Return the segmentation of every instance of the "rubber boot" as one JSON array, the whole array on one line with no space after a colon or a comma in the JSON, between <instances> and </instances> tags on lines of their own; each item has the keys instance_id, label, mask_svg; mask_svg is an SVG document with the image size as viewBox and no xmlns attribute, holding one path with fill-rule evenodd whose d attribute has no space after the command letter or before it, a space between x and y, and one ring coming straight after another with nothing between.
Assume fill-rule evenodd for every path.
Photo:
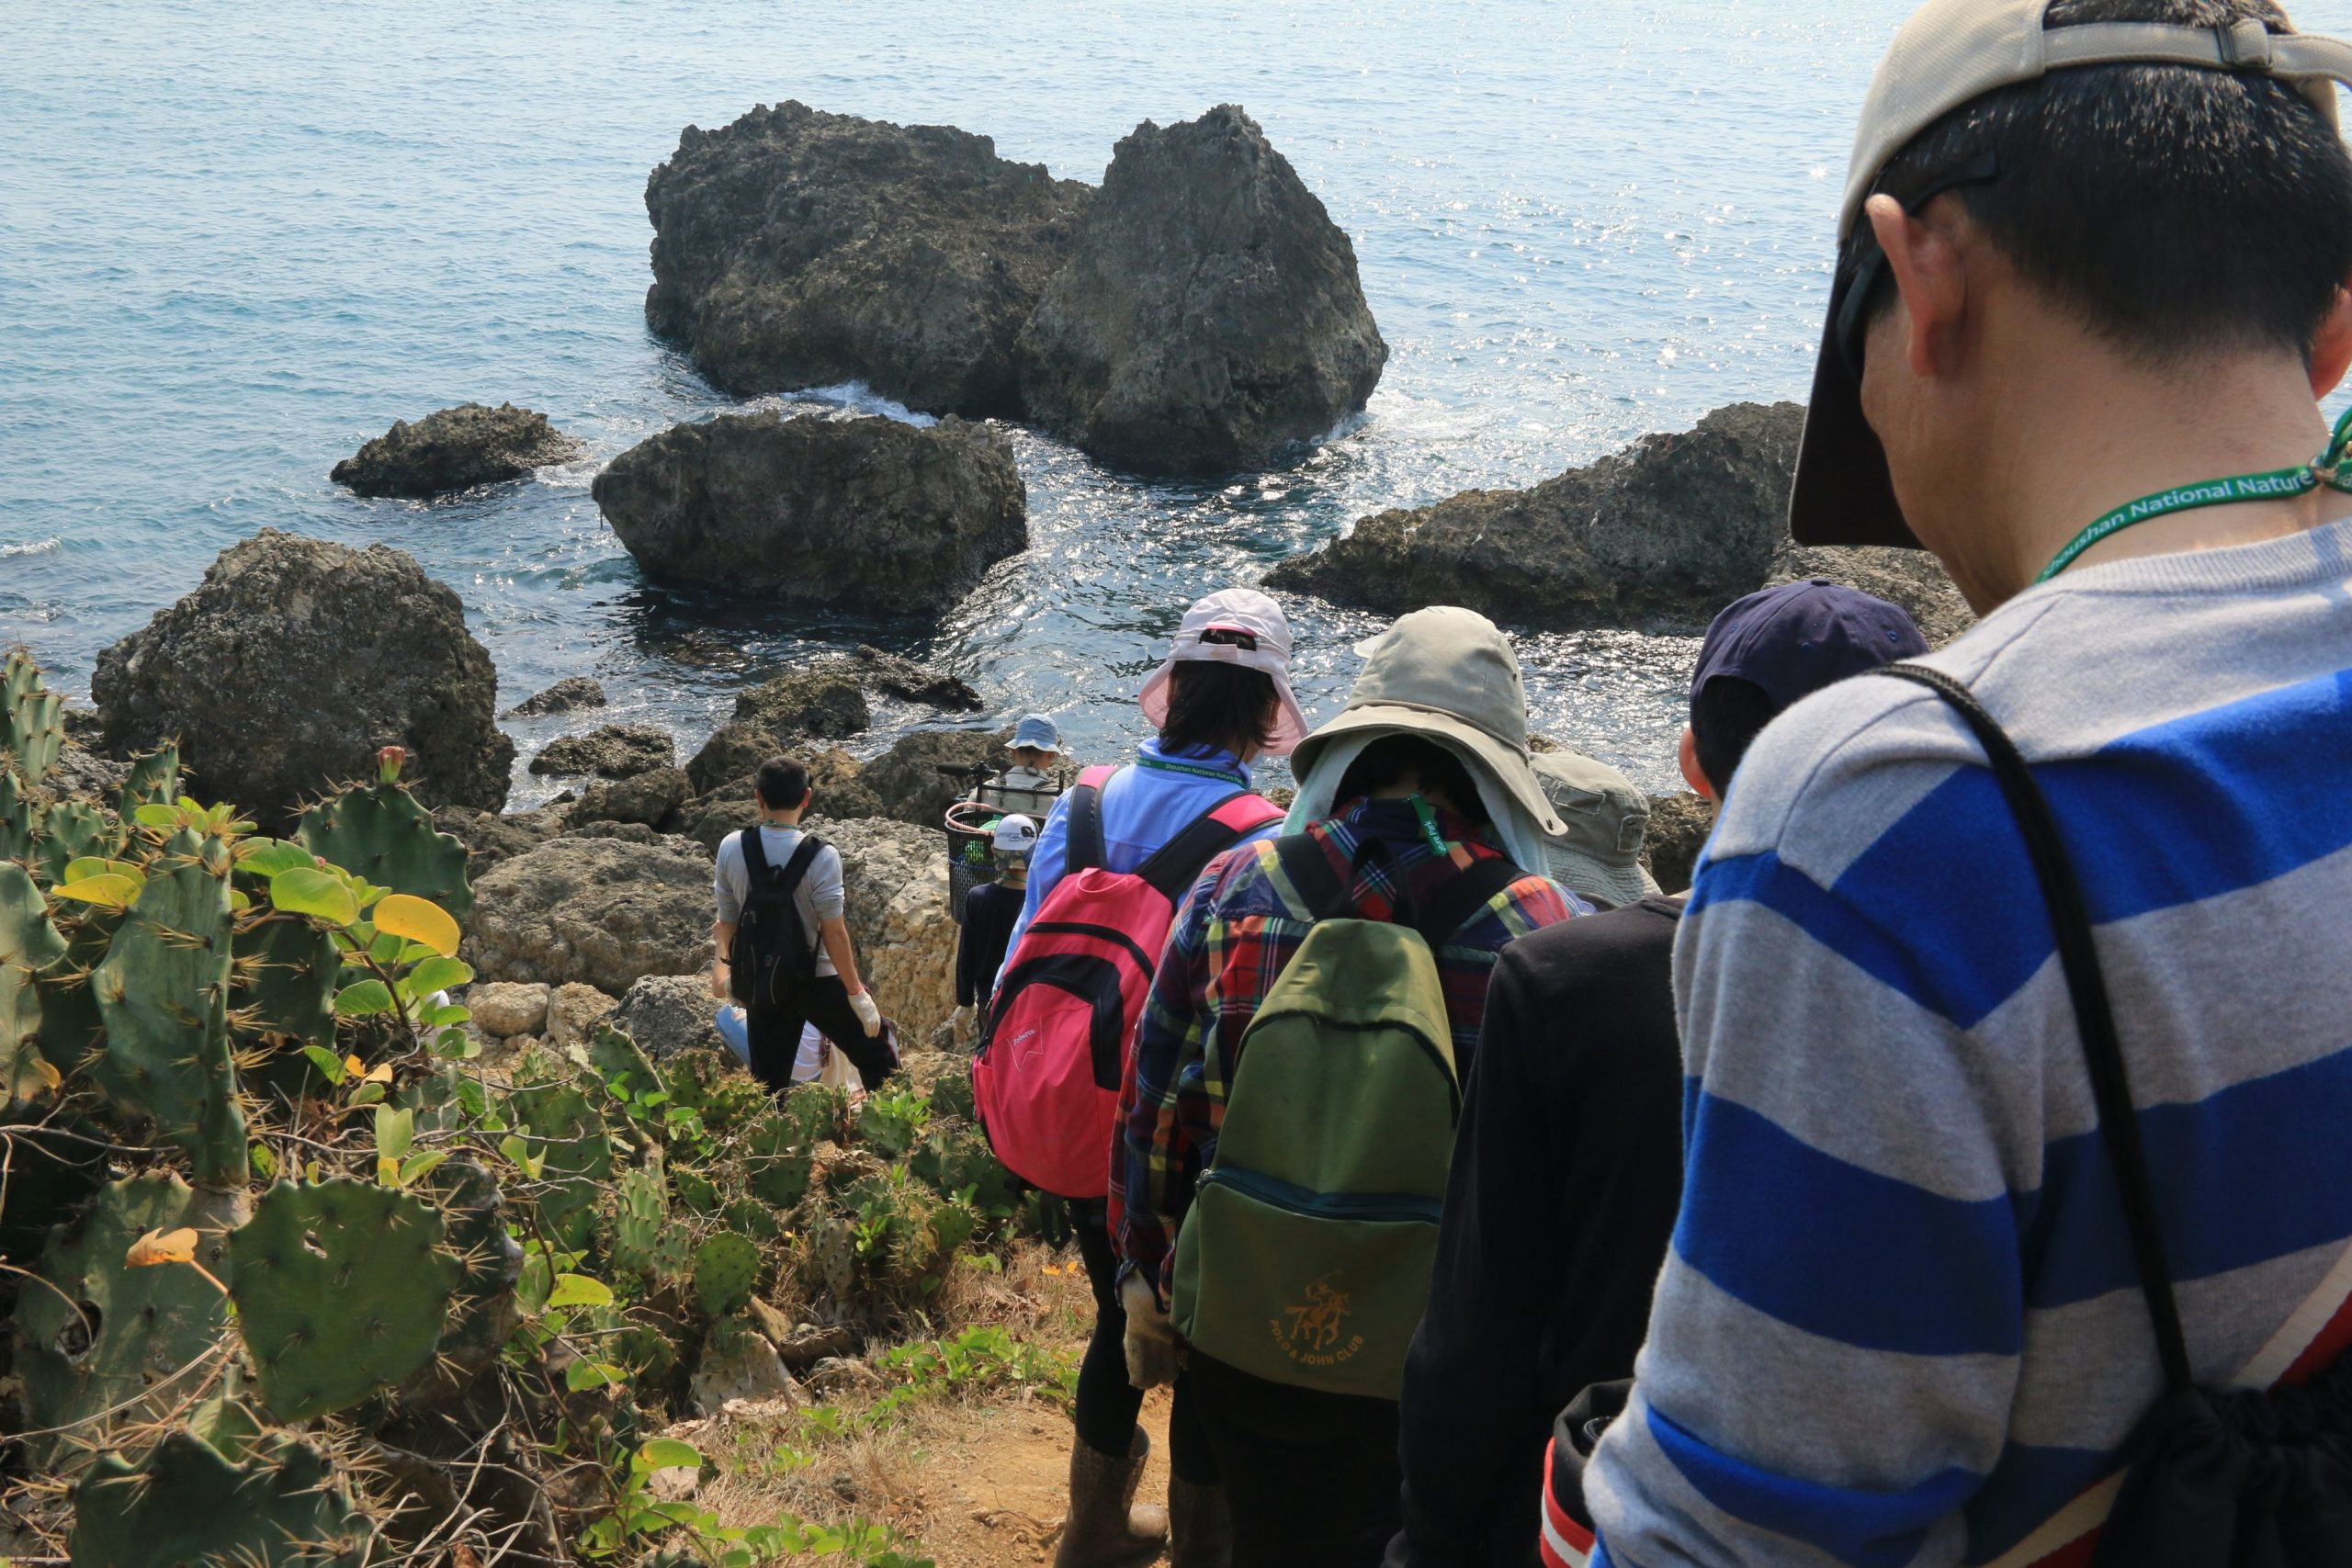
<instances>
[{"instance_id":1,"label":"rubber boot","mask_svg":"<svg viewBox=\"0 0 2352 1568\"><path fill-rule=\"evenodd\" d=\"M1168 1513L1159 1507L1134 1506L1150 1444L1140 1427L1135 1430L1127 1457L1120 1460L1095 1450L1080 1439L1074 1439L1069 1474L1069 1509L1054 1560L1054 1568L1136 1568L1155 1562L1165 1545L1170 1527Z\"/></svg>"},{"instance_id":2,"label":"rubber boot","mask_svg":"<svg viewBox=\"0 0 2352 1568\"><path fill-rule=\"evenodd\" d=\"M1223 1486L1200 1486L1171 1474L1170 1485L1170 1568L1229 1568L1233 1555L1232 1520Z\"/></svg>"}]
</instances>

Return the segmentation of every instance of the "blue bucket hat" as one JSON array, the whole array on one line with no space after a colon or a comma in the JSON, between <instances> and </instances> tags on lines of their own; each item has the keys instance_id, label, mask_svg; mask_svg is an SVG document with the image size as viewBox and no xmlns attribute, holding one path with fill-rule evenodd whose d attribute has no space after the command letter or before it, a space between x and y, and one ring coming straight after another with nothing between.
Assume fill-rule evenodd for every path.
<instances>
[{"instance_id":1,"label":"blue bucket hat","mask_svg":"<svg viewBox=\"0 0 2352 1568\"><path fill-rule=\"evenodd\" d=\"M1059 755L1061 751L1061 739L1057 725L1051 716L1041 714L1030 714L1023 717L1016 726L1012 744L1016 748L1029 748Z\"/></svg>"}]
</instances>

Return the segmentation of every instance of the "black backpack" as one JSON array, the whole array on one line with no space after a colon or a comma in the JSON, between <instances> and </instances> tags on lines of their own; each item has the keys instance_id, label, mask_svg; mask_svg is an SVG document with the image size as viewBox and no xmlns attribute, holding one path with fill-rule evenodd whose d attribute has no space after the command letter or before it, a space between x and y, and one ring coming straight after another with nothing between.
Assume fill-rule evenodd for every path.
<instances>
[{"instance_id":1,"label":"black backpack","mask_svg":"<svg viewBox=\"0 0 2352 1568\"><path fill-rule=\"evenodd\" d=\"M817 970L817 934L807 930L795 894L825 843L806 831L783 867L769 864L759 826L745 829L739 837L749 885L729 957L733 995L751 1012L783 1010Z\"/></svg>"}]
</instances>

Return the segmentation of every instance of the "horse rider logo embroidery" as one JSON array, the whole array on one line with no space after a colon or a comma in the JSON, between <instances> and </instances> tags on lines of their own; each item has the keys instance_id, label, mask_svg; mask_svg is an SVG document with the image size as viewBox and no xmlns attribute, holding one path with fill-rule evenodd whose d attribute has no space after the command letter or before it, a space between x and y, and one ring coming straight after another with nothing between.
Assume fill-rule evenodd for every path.
<instances>
[{"instance_id":1,"label":"horse rider logo embroidery","mask_svg":"<svg viewBox=\"0 0 2352 1568\"><path fill-rule=\"evenodd\" d=\"M1338 1274L1328 1274L1311 1282L1306 1289L1303 1301L1283 1309L1287 1324L1279 1319L1271 1325L1278 1346L1290 1359L1309 1366L1332 1366L1351 1359L1365 1343L1361 1335L1347 1335L1343 1345L1344 1323L1350 1313L1351 1293L1340 1288Z\"/></svg>"}]
</instances>

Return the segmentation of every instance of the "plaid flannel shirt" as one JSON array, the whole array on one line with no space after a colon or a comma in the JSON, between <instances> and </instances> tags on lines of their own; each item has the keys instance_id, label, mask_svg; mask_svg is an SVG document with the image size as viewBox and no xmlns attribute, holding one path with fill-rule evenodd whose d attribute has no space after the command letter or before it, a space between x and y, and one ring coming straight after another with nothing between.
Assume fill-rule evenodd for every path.
<instances>
[{"instance_id":1,"label":"plaid flannel shirt","mask_svg":"<svg viewBox=\"0 0 2352 1568\"><path fill-rule=\"evenodd\" d=\"M1151 1280L1164 1303L1172 1273L1173 1240L1200 1173L1213 1158L1242 1032L1313 925L1306 903L1282 871L1271 840L1239 846L1212 863L1187 895L1175 918L1132 1051L1120 1103L1121 1145L1113 1163L1114 1209L1123 1211L1116 1244L1125 1266ZM1436 954L1459 1075L1466 1079L1484 1014L1487 981L1498 952L1517 937L1589 909L1538 874L1513 883ZM1408 802L1363 800L1310 829L1342 878L1350 878L1359 844L1369 838L1384 840L1392 857L1355 874L1349 885L1355 907L1366 919L1389 919L1400 880L1420 900L1431 896L1454 874L1450 861L1432 852ZM1441 811L1439 830L1479 859L1500 855L1466 820Z\"/></svg>"}]
</instances>

